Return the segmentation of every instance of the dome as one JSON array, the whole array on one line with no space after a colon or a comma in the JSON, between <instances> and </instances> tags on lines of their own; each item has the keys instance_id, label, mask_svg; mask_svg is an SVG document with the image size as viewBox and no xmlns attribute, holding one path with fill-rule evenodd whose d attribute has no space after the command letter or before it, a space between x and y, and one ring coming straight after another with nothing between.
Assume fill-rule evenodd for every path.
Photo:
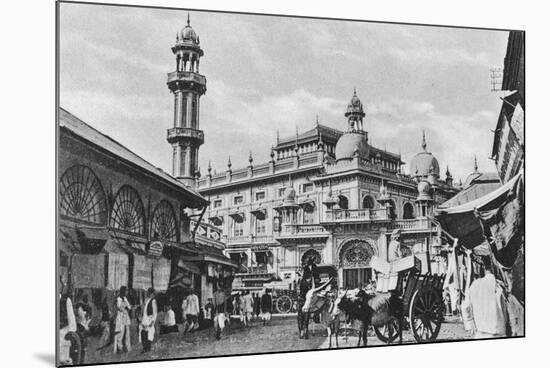
<instances>
[{"instance_id":1,"label":"dome","mask_svg":"<svg viewBox=\"0 0 550 368\"><path fill-rule=\"evenodd\" d=\"M194 29L190 26L190 22L189 15L188 13L187 24L178 34L178 41L182 42L185 41L191 41L196 44L200 43L199 42L199 38L197 34Z\"/></svg>"},{"instance_id":2,"label":"dome","mask_svg":"<svg viewBox=\"0 0 550 368\"><path fill-rule=\"evenodd\" d=\"M369 147L366 139L364 134L352 132L348 132L341 136L338 141L335 147L335 154L336 160L347 159L351 159L357 154L359 157L368 158L369 154Z\"/></svg>"},{"instance_id":3,"label":"dome","mask_svg":"<svg viewBox=\"0 0 550 368\"><path fill-rule=\"evenodd\" d=\"M410 172L411 176L418 178L419 177L427 177L431 175L436 179L439 178L440 169L438 161L432 153L426 150L426 146L425 136L423 132L423 140L422 145L423 151L417 154L412 158L410 166Z\"/></svg>"},{"instance_id":4,"label":"dome","mask_svg":"<svg viewBox=\"0 0 550 368\"><path fill-rule=\"evenodd\" d=\"M187 25L181 30L179 34L180 40L184 41L186 40L190 40L196 43L198 43L198 37L196 33L193 28L189 25Z\"/></svg>"},{"instance_id":5,"label":"dome","mask_svg":"<svg viewBox=\"0 0 550 368\"><path fill-rule=\"evenodd\" d=\"M418 184L417 188L419 195L418 193L417 201L426 200L431 200L431 195L430 193L431 187L429 183L425 181L420 181Z\"/></svg>"},{"instance_id":6,"label":"dome","mask_svg":"<svg viewBox=\"0 0 550 368\"><path fill-rule=\"evenodd\" d=\"M347 107L347 112L346 110L345 116L348 117L349 115L358 114L362 116L363 117L365 116L362 103L356 94L356 92L354 89L354 94L352 98Z\"/></svg>"}]
</instances>

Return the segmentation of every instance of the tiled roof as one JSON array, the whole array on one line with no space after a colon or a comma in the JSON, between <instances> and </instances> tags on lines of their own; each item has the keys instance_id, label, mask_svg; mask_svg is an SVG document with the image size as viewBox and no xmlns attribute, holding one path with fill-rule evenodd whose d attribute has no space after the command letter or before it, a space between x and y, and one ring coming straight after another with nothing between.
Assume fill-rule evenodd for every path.
<instances>
[{"instance_id":1,"label":"tiled roof","mask_svg":"<svg viewBox=\"0 0 550 368\"><path fill-rule=\"evenodd\" d=\"M124 146L119 142L97 130L63 108L59 108L59 126L86 140L99 147L124 160L141 168L154 175L163 181L173 185L193 196L195 200L206 203L206 199L199 194L193 189L178 180L161 169L156 167Z\"/></svg>"}]
</instances>

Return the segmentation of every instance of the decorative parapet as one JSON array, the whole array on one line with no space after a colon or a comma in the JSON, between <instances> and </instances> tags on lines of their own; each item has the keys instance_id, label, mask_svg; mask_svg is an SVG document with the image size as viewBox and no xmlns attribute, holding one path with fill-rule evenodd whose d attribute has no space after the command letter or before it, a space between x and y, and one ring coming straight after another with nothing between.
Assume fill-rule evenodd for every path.
<instances>
[{"instance_id":1,"label":"decorative parapet","mask_svg":"<svg viewBox=\"0 0 550 368\"><path fill-rule=\"evenodd\" d=\"M345 209L338 209L330 210L325 212L325 220L322 222L329 223L339 223L352 222L363 221L367 222L376 221L387 221L391 220L388 208L380 208L376 209L355 209L351 210Z\"/></svg>"}]
</instances>

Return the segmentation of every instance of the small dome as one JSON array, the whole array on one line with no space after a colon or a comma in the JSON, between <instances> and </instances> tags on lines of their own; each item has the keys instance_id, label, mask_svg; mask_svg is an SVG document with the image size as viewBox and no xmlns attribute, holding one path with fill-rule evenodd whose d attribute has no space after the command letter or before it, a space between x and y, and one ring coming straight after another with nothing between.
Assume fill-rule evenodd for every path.
<instances>
[{"instance_id":1,"label":"small dome","mask_svg":"<svg viewBox=\"0 0 550 368\"><path fill-rule=\"evenodd\" d=\"M347 110L345 114L346 117L353 114L358 114L362 116L363 118L365 115L362 103L356 94L356 92L354 89L354 94L352 98L347 107Z\"/></svg>"},{"instance_id":2,"label":"small dome","mask_svg":"<svg viewBox=\"0 0 550 368\"><path fill-rule=\"evenodd\" d=\"M192 27L188 25L181 30L179 34L180 38L181 41L190 40L194 42L194 43L198 43L198 37L196 33Z\"/></svg>"},{"instance_id":3,"label":"small dome","mask_svg":"<svg viewBox=\"0 0 550 368\"><path fill-rule=\"evenodd\" d=\"M439 178L440 169L438 161L432 153L426 150L426 143L424 133L423 134L423 140L422 145L423 151L417 154L412 158L410 166L410 173L412 177L418 178L432 176L436 179Z\"/></svg>"},{"instance_id":4,"label":"small dome","mask_svg":"<svg viewBox=\"0 0 550 368\"><path fill-rule=\"evenodd\" d=\"M177 36L179 42L191 41L196 44L199 44L199 38L197 34L194 29L190 26L190 22L189 15L188 13L187 24L178 34L178 38Z\"/></svg>"},{"instance_id":5,"label":"small dome","mask_svg":"<svg viewBox=\"0 0 550 368\"><path fill-rule=\"evenodd\" d=\"M431 194L430 192L431 188L430 184L426 181L420 181L418 184L417 188L419 195L418 193L417 201L427 200L431 200Z\"/></svg>"},{"instance_id":6,"label":"small dome","mask_svg":"<svg viewBox=\"0 0 550 368\"><path fill-rule=\"evenodd\" d=\"M347 159L351 159L356 155L364 158L368 158L369 154L369 147L366 139L364 134L352 132L348 132L341 136L338 141L335 147L335 154L336 160Z\"/></svg>"}]
</instances>

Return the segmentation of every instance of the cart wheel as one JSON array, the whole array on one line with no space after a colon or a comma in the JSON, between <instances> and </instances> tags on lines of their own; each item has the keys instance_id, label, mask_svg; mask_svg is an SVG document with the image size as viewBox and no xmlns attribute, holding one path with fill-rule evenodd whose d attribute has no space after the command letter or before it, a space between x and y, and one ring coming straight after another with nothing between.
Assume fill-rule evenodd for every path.
<instances>
[{"instance_id":1,"label":"cart wheel","mask_svg":"<svg viewBox=\"0 0 550 368\"><path fill-rule=\"evenodd\" d=\"M280 313L288 313L291 311L292 305L292 301L290 297L286 295L281 295L283 296L278 297L276 301L276 310Z\"/></svg>"},{"instance_id":2,"label":"cart wheel","mask_svg":"<svg viewBox=\"0 0 550 368\"><path fill-rule=\"evenodd\" d=\"M409 310L409 320L410 328L417 342L434 341L438 336L443 319L443 304L440 294L433 287L423 287L416 291L411 299Z\"/></svg>"},{"instance_id":3,"label":"cart wheel","mask_svg":"<svg viewBox=\"0 0 550 368\"><path fill-rule=\"evenodd\" d=\"M379 340L385 343L390 343L394 341L398 337L400 333L400 327L396 318L392 318L388 323L382 326L373 326L375 333Z\"/></svg>"}]
</instances>

